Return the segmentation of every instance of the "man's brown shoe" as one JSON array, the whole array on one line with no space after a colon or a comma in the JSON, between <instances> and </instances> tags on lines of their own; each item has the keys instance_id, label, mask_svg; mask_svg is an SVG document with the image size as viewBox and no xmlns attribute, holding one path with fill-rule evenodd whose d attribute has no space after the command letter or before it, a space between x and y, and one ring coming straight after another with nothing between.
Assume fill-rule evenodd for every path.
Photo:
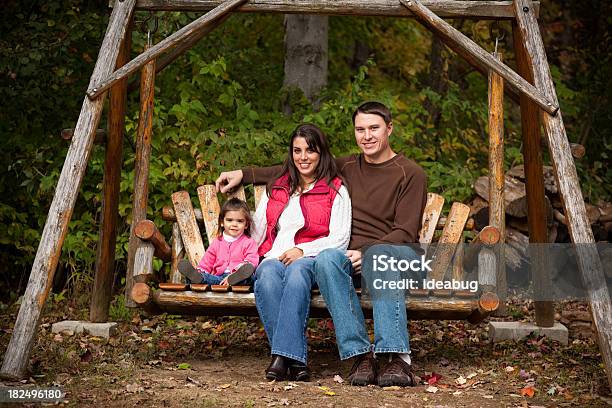
<instances>
[{"instance_id":1,"label":"man's brown shoe","mask_svg":"<svg viewBox=\"0 0 612 408\"><path fill-rule=\"evenodd\" d=\"M411 371L411 366L398 356L393 356L392 360L381 370L378 376L378 385L382 387L395 386L414 386L416 383L414 376Z\"/></svg>"},{"instance_id":2,"label":"man's brown shoe","mask_svg":"<svg viewBox=\"0 0 612 408\"><path fill-rule=\"evenodd\" d=\"M374 358L372 353L366 353L355 357L355 360L348 377L349 383L352 385L361 386L365 386L369 384L373 384L375 382L377 375L377 360Z\"/></svg>"}]
</instances>

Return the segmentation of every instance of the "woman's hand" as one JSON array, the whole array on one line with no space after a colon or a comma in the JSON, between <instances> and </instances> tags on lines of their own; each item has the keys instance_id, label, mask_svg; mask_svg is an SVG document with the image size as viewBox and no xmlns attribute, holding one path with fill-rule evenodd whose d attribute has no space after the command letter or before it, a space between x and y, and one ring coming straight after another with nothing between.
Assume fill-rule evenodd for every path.
<instances>
[{"instance_id":1,"label":"woman's hand","mask_svg":"<svg viewBox=\"0 0 612 408\"><path fill-rule=\"evenodd\" d=\"M296 260L302 257L303 257L303 252L300 248L295 247L286 251L281 255L278 258L283 264L287 266L289 265Z\"/></svg>"}]
</instances>

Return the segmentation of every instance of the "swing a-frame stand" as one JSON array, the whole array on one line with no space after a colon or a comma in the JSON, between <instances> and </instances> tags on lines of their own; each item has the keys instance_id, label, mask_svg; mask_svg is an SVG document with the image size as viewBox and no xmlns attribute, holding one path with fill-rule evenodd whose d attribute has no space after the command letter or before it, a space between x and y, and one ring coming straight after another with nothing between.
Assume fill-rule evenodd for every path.
<instances>
[{"instance_id":1,"label":"swing a-frame stand","mask_svg":"<svg viewBox=\"0 0 612 408\"><path fill-rule=\"evenodd\" d=\"M540 135L540 120L543 126L563 204L572 241L576 246L577 261L588 296L609 381L612 387L612 305L587 217L577 175L537 21L539 4L528 0L497 1L419 0L226 0L115 0L109 23L89 85L49 212L24 296L0 373L4 378L24 378L42 310L48 295L77 196L94 142L107 91L111 92L104 183L103 215L90 320L105 321L108 316L113 270L123 126L128 76L147 65L161 70L226 19L231 12L265 12L340 15L368 15L416 18L436 35L450 48L482 72L495 74L520 96L527 187L529 234L531 243L547 243ZM135 8L142 10L178 10L207 12L199 18L128 62L131 35L128 30ZM495 19L512 21L518 74L444 21L443 18ZM552 302L535 302L538 325L553 325ZM132 273L130 269L125 292L130 294ZM551 282L536 274L542 288ZM146 170L142 184L146 203ZM148 167L148 155L143 160ZM154 74L148 76L152 82Z\"/></svg>"}]
</instances>

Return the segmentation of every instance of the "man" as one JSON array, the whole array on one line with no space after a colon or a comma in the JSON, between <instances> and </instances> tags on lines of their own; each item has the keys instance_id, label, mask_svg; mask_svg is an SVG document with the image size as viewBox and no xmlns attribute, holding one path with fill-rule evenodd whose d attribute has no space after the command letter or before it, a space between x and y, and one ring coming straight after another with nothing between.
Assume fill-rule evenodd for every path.
<instances>
[{"instance_id":1,"label":"man","mask_svg":"<svg viewBox=\"0 0 612 408\"><path fill-rule=\"evenodd\" d=\"M416 243L427 193L425 172L417 164L392 150L389 141L393 128L391 113L385 105L377 102L366 102L358 107L353 115L356 142L363 153L337 159L337 164L346 183L352 202L352 227L349 248L345 253L332 249L321 252L315 261L315 277L334 322L338 347L341 359L355 358L349 377L350 383L354 385L377 383L382 386L400 386L415 385L410 368L409 344L404 292L399 290L374 291L372 300L375 335L373 349L366 331L364 317L353 284L353 278L361 271L362 259L366 251L393 256L397 259L411 259L416 256L411 247L379 244ZM264 183L277 176L278 166L260 169L250 168L222 173L216 181L217 189L226 192L241 183ZM373 273L371 268L364 268L364 279L368 288L372 288ZM385 277L392 280L400 280L399 271ZM378 360L389 362L378 373ZM366 259L370 265L372 257Z\"/></svg>"}]
</instances>

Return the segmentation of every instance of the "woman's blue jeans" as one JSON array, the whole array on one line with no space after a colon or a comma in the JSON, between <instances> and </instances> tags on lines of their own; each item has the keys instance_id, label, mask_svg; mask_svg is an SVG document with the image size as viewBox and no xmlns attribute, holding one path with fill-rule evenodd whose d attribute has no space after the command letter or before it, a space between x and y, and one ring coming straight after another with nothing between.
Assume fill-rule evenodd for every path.
<instances>
[{"instance_id":1,"label":"woman's blue jeans","mask_svg":"<svg viewBox=\"0 0 612 408\"><path fill-rule=\"evenodd\" d=\"M254 290L257 309L267 335L271 349L271 353L306 363L307 359L307 341L305 332L308 320L311 297L311 290L314 284L314 277L313 270L315 261L314 257L303 257L286 266L276 259L269 259L262 262L256 270Z\"/></svg>"},{"instance_id":2,"label":"woman's blue jeans","mask_svg":"<svg viewBox=\"0 0 612 408\"><path fill-rule=\"evenodd\" d=\"M316 281L323 296L334 323L339 354L342 360L369 352L372 348L366 329L364 317L359 300L354 288L352 276L354 272L351 262L343 252L336 249L328 249L323 251L317 256L314 268ZM375 339L373 348L375 353L409 353L409 340L405 302L405 294L403 290L390 290L379 296L372 296L373 315ZM384 253L397 259L416 259L416 254L409 246L378 245L371 248L379 253ZM399 280L404 277L399 272L395 275L386 273L386 279ZM365 275L367 268L363 268L364 280L371 282L374 277Z\"/></svg>"}]
</instances>

